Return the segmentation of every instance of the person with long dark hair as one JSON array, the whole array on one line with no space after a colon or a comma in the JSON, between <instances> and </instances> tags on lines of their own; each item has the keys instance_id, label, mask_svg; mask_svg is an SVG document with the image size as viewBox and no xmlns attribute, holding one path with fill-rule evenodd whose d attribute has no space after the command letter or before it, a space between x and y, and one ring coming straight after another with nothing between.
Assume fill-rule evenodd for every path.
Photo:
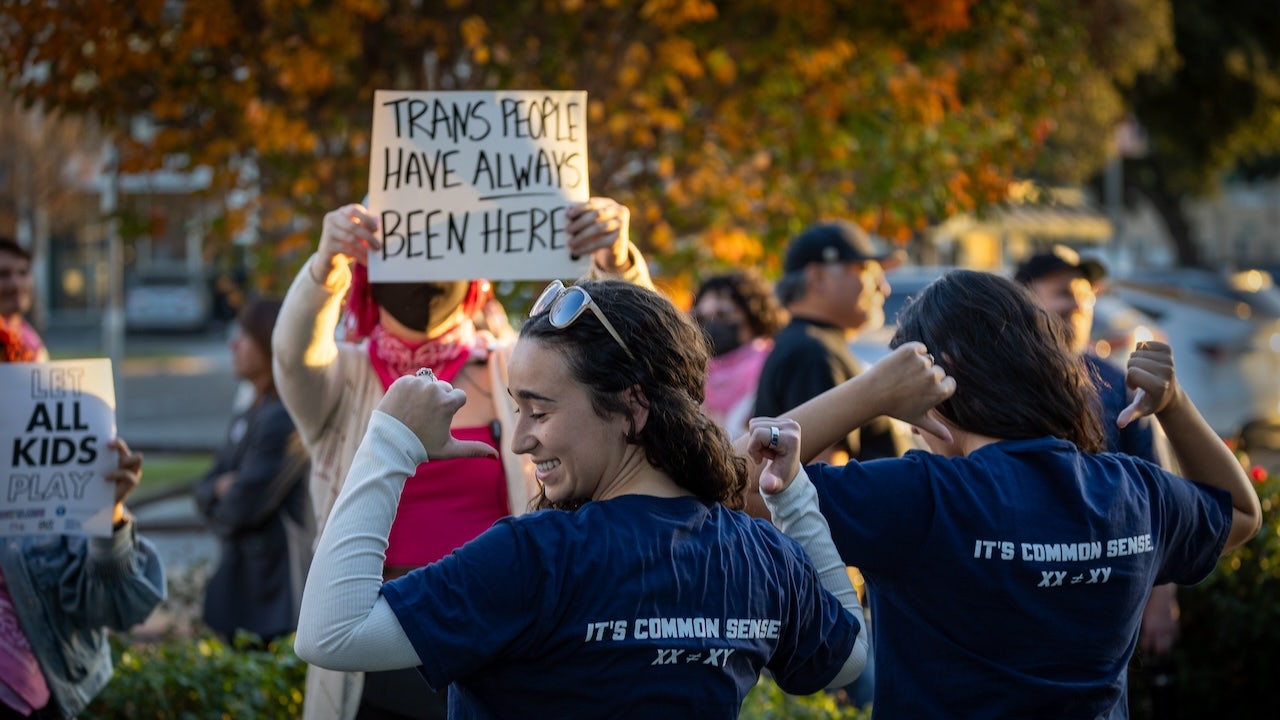
<instances>
[{"instance_id":1,"label":"person with long dark hair","mask_svg":"<svg viewBox=\"0 0 1280 720\"><path fill-rule=\"evenodd\" d=\"M861 670L867 652L857 597L834 550L813 552L814 562L769 524L737 511L747 482L747 464L733 450L726 434L700 411L708 352L698 327L669 301L651 290L615 281L550 286L535 305L510 358L508 390L520 414L511 443L536 466L541 511L500 521L479 537L438 562L382 585L383 550L405 474L419 463L494 453L490 446L454 438L449 431L452 413L466 402L466 395L428 370L396 381L379 404L319 544L306 589L296 650L308 662L347 671L418 666L433 688L449 685L450 717L737 718L743 698L765 668L789 692L805 693L846 684ZM911 391L925 397L931 380L922 376ZM789 441L778 433L773 450Z\"/></svg>"},{"instance_id":2,"label":"person with long dark hair","mask_svg":"<svg viewBox=\"0 0 1280 720\"><path fill-rule=\"evenodd\" d=\"M314 538L314 526L307 496L308 454L276 390L272 373L271 337L281 306L280 300L261 298L249 301L239 312L237 327L230 341L235 373L253 387L253 399L248 408L233 417L226 442L193 493L198 509L220 539L220 562L206 585L203 620L224 639L233 640L240 630L253 634L264 644L295 631L301 594Z\"/></svg>"},{"instance_id":3,"label":"person with long dark hair","mask_svg":"<svg viewBox=\"0 0 1280 720\"><path fill-rule=\"evenodd\" d=\"M808 538L807 521L826 518L839 555L866 577L875 640L875 717L953 717L1126 718L1126 667L1137 643L1144 603L1153 584L1194 584L1212 572L1220 555L1248 540L1261 524L1259 501L1237 461L1178 386L1168 346L1145 342L1129 361L1125 380L1138 394L1117 420L1122 426L1141 416L1155 415L1170 440L1185 480L1133 456L1104 453L1090 377L1067 343L1065 327L1016 283L991 274L956 270L933 282L902 311L890 358L928 348L923 360L938 378L954 382L954 393L916 424L932 452L910 451L905 457L839 466L810 465L793 480L765 472L759 480L783 530ZM802 434L800 458L812 458L845 431L884 411L876 388L860 377L825 393L780 419L753 418L749 438L756 442L773 427Z\"/></svg>"},{"instance_id":4,"label":"person with long dark hair","mask_svg":"<svg viewBox=\"0 0 1280 720\"><path fill-rule=\"evenodd\" d=\"M311 455L310 493L317 531L323 530L374 408L395 380L429 364L440 378L464 390L470 401L454 415L454 434L504 449L501 459L471 457L425 464L409 473L386 547L383 577L386 581L438 560L489 528L497 519L526 512L537 493L533 467L509 449L515 418L504 392L511 340L502 336L498 314L485 307L493 293L488 281L370 282L366 258L382 248L377 216L361 204L349 204L327 213L316 252L303 267L287 292L273 339L275 379L281 397ZM434 693L416 672L336 673L314 666L308 669L303 720L433 720L446 715L446 692ZM566 207L563 253L592 259L589 274L650 285L646 262L629 237L630 209L609 198L597 197ZM478 327L476 317L483 317L490 330Z\"/></svg>"}]
</instances>

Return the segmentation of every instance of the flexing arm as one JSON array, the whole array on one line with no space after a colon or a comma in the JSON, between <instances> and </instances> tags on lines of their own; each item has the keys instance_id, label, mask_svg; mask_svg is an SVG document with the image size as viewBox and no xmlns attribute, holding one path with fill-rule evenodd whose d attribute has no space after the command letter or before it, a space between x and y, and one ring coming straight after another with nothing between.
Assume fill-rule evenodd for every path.
<instances>
[{"instance_id":1,"label":"flexing arm","mask_svg":"<svg viewBox=\"0 0 1280 720\"><path fill-rule=\"evenodd\" d=\"M1258 498L1240 464L1229 449L1207 423L1176 380L1171 349L1163 343L1148 342L1142 344L1130 357L1126 379L1128 385L1138 390L1133 403L1120 414L1119 423L1122 428L1138 417L1154 414L1168 438L1182 474L1186 479L1221 489L1230 494L1233 508L1231 528L1224 549L1224 553L1246 542L1256 534L1261 525L1262 513Z\"/></svg>"},{"instance_id":2,"label":"flexing arm","mask_svg":"<svg viewBox=\"0 0 1280 720\"><path fill-rule=\"evenodd\" d=\"M351 470L324 529L305 583L294 652L308 663L335 670L352 671L375 671L414 667L422 662L387 602L380 593L387 540L404 481L427 456L410 431L388 415L375 411L352 463Z\"/></svg>"},{"instance_id":3,"label":"flexing arm","mask_svg":"<svg viewBox=\"0 0 1280 720\"><path fill-rule=\"evenodd\" d=\"M800 465L797 453L800 446L800 427L796 422L787 419L757 418L752 420L747 436L749 456L764 466L760 482L762 495L775 524L780 530L801 544L812 562L824 589L836 597L842 607L854 617L862 630L858 634L849 656L835 676L827 684L828 688L844 687L857 678L865 668L868 651L863 612L842 560L834 545L828 524L819 511L817 492ZM777 443L772 444L773 428L777 428Z\"/></svg>"},{"instance_id":4,"label":"flexing arm","mask_svg":"<svg viewBox=\"0 0 1280 720\"><path fill-rule=\"evenodd\" d=\"M316 550L303 595L295 649L299 657L312 664L336 670L372 671L414 667L422 662L386 599L380 593L387 540L405 479L430 456L438 458L494 454L485 443L456 441L449 434L449 424L466 395L445 383L411 376L398 379L390 388L373 415Z\"/></svg>"}]
</instances>

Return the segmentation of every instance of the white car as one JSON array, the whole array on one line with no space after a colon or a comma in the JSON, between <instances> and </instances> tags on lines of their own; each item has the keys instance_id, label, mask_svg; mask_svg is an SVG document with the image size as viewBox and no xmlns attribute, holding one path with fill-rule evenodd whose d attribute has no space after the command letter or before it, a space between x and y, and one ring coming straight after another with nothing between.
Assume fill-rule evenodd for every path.
<instances>
[{"instance_id":1,"label":"white car","mask_svg":"<svg viewBox=\"0 0 1280 720\"><path fill-rule=\"evenodd\" d=\"M1255 270L1238 273L1221 273L1201 270L1179 269L1112 280L1112 293L1156 319L1167 333L1173 351L1178 380L1214 430L1225 438L1236 435L1244 426L1280 427L1280 294L1267 273Z\"/></svg>"},{"instance_id":2,"label":"white car","mask_svg":"<svg viewBox=\"0 0 1280 720\"><path fill-rule=\"evenodd\" d=\"M182 274L165 274L140 277L126 288L124 312L126 327L128 331L198 331L206 328L212 317L212 295L209 287L202 277Z\"/></svg>"}]
</instances>

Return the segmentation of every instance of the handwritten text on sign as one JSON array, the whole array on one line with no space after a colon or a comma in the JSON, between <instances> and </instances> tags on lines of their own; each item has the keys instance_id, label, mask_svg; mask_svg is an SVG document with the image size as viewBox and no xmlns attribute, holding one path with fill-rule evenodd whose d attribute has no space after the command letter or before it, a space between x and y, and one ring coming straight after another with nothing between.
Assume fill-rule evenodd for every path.
<instances>
[{"instance_id":1,"label":"handwritten text on sign","mask_svg":"<svg viewBox=\"0 0 1280 720\"><path fill-rule=\"evenodd\" d=\"M565 208L589 198L585 91L431 92L376 91L374 103L369 206L379 220L383 251L370 255L370 280L385 282L486 278L519 280L575 277L585 270L587 259L572 260L567 249Z\"/></svg>"},{"instance_id":2,"label":"handwritten text on sign","mask_svg":"<svg viewBox=\"0 0 1280 720\"><path fill-rule=\"evenodd\" d=\"M110 534L114 488L106 479L106 474L117 466L117 456L105 447L115 433L115 398L110 360L95 359L34 363L0 364L0 386L11 401L0 418L0 452L5 457L0 463L0 535L80 534L105 536Z\"/></svg>"}]
</instances>

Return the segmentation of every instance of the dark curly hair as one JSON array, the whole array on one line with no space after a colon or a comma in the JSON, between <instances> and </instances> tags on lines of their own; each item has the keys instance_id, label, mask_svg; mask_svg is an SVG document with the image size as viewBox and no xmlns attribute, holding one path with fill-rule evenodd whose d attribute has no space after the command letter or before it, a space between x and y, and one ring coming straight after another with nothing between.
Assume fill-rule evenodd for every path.
<instances>
[{"instance_id":1,"label":"dark curly hair","mask_svg":"<svg viewBox=\"0 0 1280 720\"><path fill-rule=\"evenodd\" d=\"M953 270L929 285L900 311L897 330L889 346L894 348L911 341L922 342L944 370L956 379L956 393L937 408L941 414L966 431L1001 439L1028 439L1051 436L1068 440L1085 452L1101 452L1104 446L1098 397L1085 363L1070 350L1067 327L1057 316L1045 310L1024 287L1008 279L986 272Z\"/></svg>"},{"instance_id":2,"label":"dark curly hair","mask_svg":"<svg viewBox=\"0 0 1280 720\"><path fill-rule=\"evenodd\" d=\"M520 341L534 340L562 354L573 378L587 389L595 412L602 417L621 415L632 421L628 442L641 446L649 463L705 502L719 502L733 508L741 508L747 481L746 461L736 455L725 432L701 411L708 356L701 329L669 300L651 290L620 281L591 281L579 283L617 330L635 357L631 359L590 311L565 328L553 327L547 313L533 316L521 327ZM637 432L625 392L632 387L638 388L648 411L647 423ZM586 501L579 498L565 503L551 503L543 492L536 502L538 508L574 509Z\"/></svg>"},{"instance_id":3,"label":"dark curly hair","mask_svg":"<svg viewBox=\"0 0 1280 720\"><path fill-rule=\"evenodd\" d=\"M754 270L740 270L711 276L705 279L694 295L693 304L695 308L704 296L710 293L726 293L736 305L743 310L753 336L771 338L785 325L786 315L768 282Z\"/></svg>"}]
</instances>

